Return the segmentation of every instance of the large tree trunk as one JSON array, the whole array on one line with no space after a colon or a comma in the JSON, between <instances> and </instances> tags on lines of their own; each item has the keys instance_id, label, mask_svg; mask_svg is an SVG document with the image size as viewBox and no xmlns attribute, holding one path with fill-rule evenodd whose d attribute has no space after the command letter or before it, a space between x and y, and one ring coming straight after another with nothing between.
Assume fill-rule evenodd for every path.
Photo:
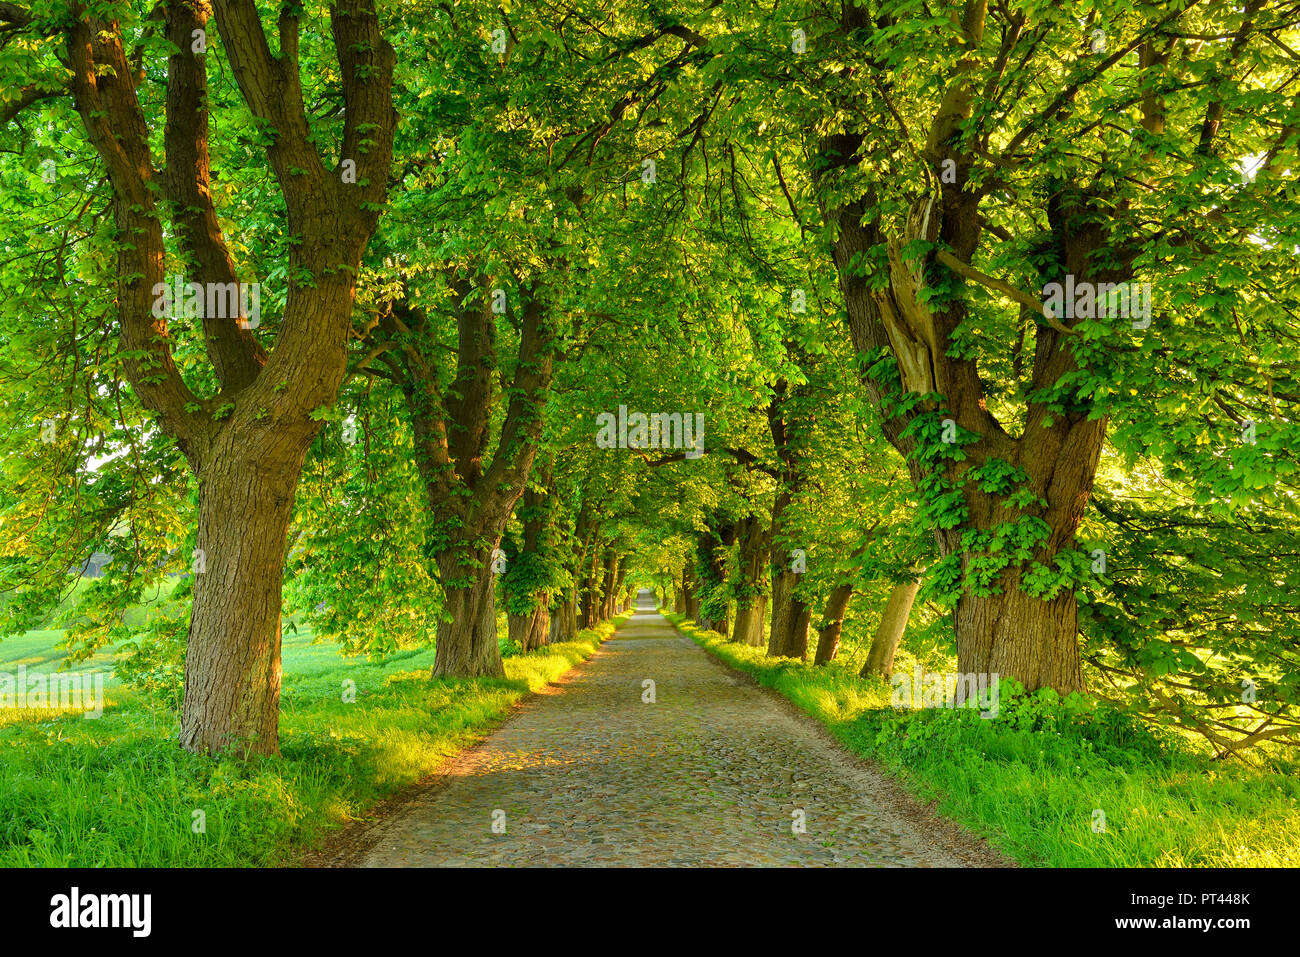
<instances>
[{"instance_id":1,"label":"large tree trunk","mask_svg":"<svg viewBox=\"0 0 1300 957\"><path fill-rule=\"evenodd\" d=\"M220 753L234 750L242 756L278 754L279 699L281 686L281 597L287 533L299 474L310 438L278 447L279 456L255 453L231 431L200 471L200 498L194 595L187 644L180 745L190 751Z\"/></svg>"},{"instance_id":2,"label":"large tree trunk","mask_svg":"<svg viewBox=\"0 0 1300 957\"><path fill-rule=\"evenodd\" d=\"M266 157L279 185L290 230L297 235L288 255L289 276L311 276L311 281L290 281L270 356L240 310L206 310L200 323L212 378L218 383L221 411L192 392L175 359L168 317L155 311L155 288L166 283L170 245L175 242L193 281L235 289L240 279L212 199L206 62L187 41L208 27L209 4L168 3L159 24L172 44L166 67L166 113L152 122L158 103L152 96L142 108L137 87L163 75L159 61L130 59L117 21L84 16L79 5L57 22L52 37L63 34L69 88L90 144L104 161L118 230L116 284L118 355L137 398L185 455L199 482L198 568L189 630L180 744L191 751L273 755L278 749L281 587L288 525L304 456L320 426L313 414L334 404L348 363L357 269L386 200L396 116L391 101L394 50L385 40L372 2L337 4L329 11L342 95L348 107L340 142L341 155L356 157L360 179L345 189L312 146L301 94L295 20L294 50L270 57L262 24L251 7L232 13L229 4L218 4L220 31L231 69L228 81L265 127ZM158 144L167 157L161 172L152 149ZM211 385L203 369L193 368L195 380ZM184 365L198 358L188 349Z\"/></svg>"},{"instance_id":3,"label":"large tree trunk","mask_svg":"<svg viewBox=\"0 0 1300 957\"><path fill-rule=\"evenodd\" d=\"M783 556L781 563L772 567L772 612L768 644L768 655L776 657L792 657L802 659L806 657L811 609L795 592L802 573L794 571ZM772 542L779 541L784 513L793 496L784 491L778 495L773 511L773 523Z\"/></svg>"},{"instance_id":4,"label":"large tree trunk","mask_svg":"<svg viewBox=\"0 0 1300 957\"><path fill-rule=\"evenodd\" d=\"M683 573L684 610L685 615L690 620L698 623L700 612L700 601L698 591L698 585L688 566Z\"/></svg>"},{"instance_id":5,"label":"large tree trunk","mask_svg":"<svg viewBox=\"0 0 1300 957\"><path fill-rule=\"evenodd\" d=\"M612 617L616 593L615 589L617 578L618 554L613 548L608 548L605 553L603 565L604 570L601 579L601 590L596 604L599 620L603 622Z\"/></svg>"},{"instance_id":6,"label":"large tree trunk","mask_svg":"<svg viewBox=\"0 0 1300 957\"><path fill-rule=\"evenodd\" d=\"M773 579L773 611L768 646L768 655L776 657L806 658L811 614L811 607L794 593L799 575L785 569Z\"/></svg>"},{"instance_id":7,"label":"large tree trunk","mask_svg":"<svg viewBox=\"0 0 1300 957\"><path fill-rule=\"evenodd\" d=\"M437 630L433 676L476 677L500 677L505 675L497 634L494 577L491 567L491 547L473 555L479 567L459 560L457 551L444 552L438 559L441 579L444 583L445 609Z\"/></svg>"},{"instance_id":8,"label":"large tree trunk","mask_svg":"<svg viewBox=\"0 0 1300 957\"><path fill-rule=\"evenodd\" d=\"M873 674L888 676L892 674L896 651L902 639L920 583L919 579L895 584L889 596L865 663L860 673L863 678Z\"/></svg>"},{"instance_id":9,"label":"large tree trunk","mask_svg":"<svg viewBox=\"0 0 1300 957\"><path fill-rule=\"evenodd\" d=\"M981 597L965 594L958 601L954 616L958 635L958 670L964 673L1013 676L1031 690L1048 687L1063 694L1084 688L1077 635L1077 604L1073 592L1066 590L1053 601L1042 601L1023 592L1013 578L1007 583L1004 594Z\"/></svg>"},{"instance_id":10,"label":"large tree trunk","mask_svg":"<svg viewBox=\"0 0 1300 957\"><path fill-rule=\"evenodd\" d=\"M764 643L767 603L767 595L753 595L747 604L738 607L732 640L754 647L762 647Z\"/></svg>"},{"instance_id":11,"label":"large tree trunk","mask_svg":"<svg viewBox=\"0 0 1300 957\"><path fill-rule=\"evenodd\" d=\"M539 598L538 606L530 613L522 615L509 615L508 630L509 639L519 645L522 652L526 653L549 643L552 627L551 616L547 606L547 597L544 593Z\"/></svg>"},{"instance_id":12,"label":"large tree trunk","mask_svg":"<svg viewBox=\"0 0 1300 957\"><path fill-rule=\"evenodd\" d=\"M562 595L560 603L554 610L550 618L550 631L549 644L572 641L576 636L578 630L577 625L577 609L576 586L570 586L569 590Z\"/></svg>"},{"instance_id":13,"label":"large tree trunk","mask_svg":"<svg viewBox=\"0 0 1300 957\"><path fill-rule=\"evenodd\" d=\"M595 627L599 620L599 585L601 578L601 550L593 539L584 564L585 571L582 580L582 589L580 618L581 628L590 629Z\"/></svg>"},{"instance_id":14,"label":"large tree trunk","mask_svg":"<svg viewBox=\"0 0 1300 957\"><path fill-rule=\"evenodd\" d=\"M834 659L839 647L843 623L853 592L852 583L838 585L831 593L818 630L819 636L814 661L814 665L825 665Z\"/></svg>"},{"instance_id":15,"label":"large tree trunk","mask_svg":"<svg viewBox=\"0 0 1300 957\"><path fill-rule=\"evenodd\" d=\"M964 671L1014 676L1028 688L1051 687L1063 694L1083 688L1075 600L1069 593L1045 603L1020 592L1024 570L1037 564L1049 567L1062 552L1075 547L1075 534L1092 488L1106 424L1088 399L1065 386L1079 367L1071 328L1022 302L1022 316L1033 322L1033 369L1015 373L1026 393L1035 396L1018 409L1019 429L1007 430L990 409L985 382L975 359L949 347L968 314L966 296L929 298L926 278L945 267L959 286L980 276L970 265L982 242L981 191L967 189L967 178L980 159L963 153L959 128L972 111L968 85L952 83L927 137L929 155L951 159L956 176L941 181L932 195L917 197L902 229L892 235L870 211L879 197L871 194L825 211L836 232L833 251L853 344L859 353L874 355L887 348L897 361L899 378L888 387L939 398L906 405L884 399L885 386L864 375L863 387L883 417L885 437L904 455L916 487L925 487L924 461L906 427L919 415L944 414L972 439L962 443L962 457L938 465L950 487L963 488L967 515L959 527L936 531L940 554L1000 560L1002 555L966 555L962 539L969 530L989 532L1003 523L1038 519L1048 534L1026 559L1014 561L999 577L1000 594L980 598L967 589L959 598L955 621L959 665ZM1088 284L1129 282L1137 246L1112 226L1110 198L1065 182L1048 196L1041 211L1051 233L1050 260L1035 262L1044 278L1060 274ZM860 148L872 134L855 130L823 139L815 172L819 188L838 180L828 173L862 162ZM1028 504L1009 505L1010 493L988 495L964 473L994 461L1016 464L1026 477L1011 493L1029 493ZM882 244L889 250L885 284L863 274L855 261ZM906 261L903 251L917 240L939 244L933 262ZM864 11L844 7L844 29L852 31L868 24Z\"/></svg>"},{"instance_id":16,"label":"large tree trunk","mask_svg":"<svg viewBox=\"0 0 1300 957\"><path fill-rule=\"evenodd\" d=\"M731 640L754 646L761 646L763 642L767 596L763 593L765 575L770 563L770 548L767 530L763 521L757 515L747 515L737 523L736 537L739 544L738 565L739 580L736 589L736 615Z\"/></svg>"}]
</instances>

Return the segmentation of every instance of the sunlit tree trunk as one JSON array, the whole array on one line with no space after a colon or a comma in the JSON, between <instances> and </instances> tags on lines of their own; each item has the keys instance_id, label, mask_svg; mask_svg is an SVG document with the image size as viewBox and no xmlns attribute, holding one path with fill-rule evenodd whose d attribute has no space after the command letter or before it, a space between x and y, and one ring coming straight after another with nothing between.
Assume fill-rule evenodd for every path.
<instances>
[{"instance_id":1,"label":"sunlit tree trunk","mask_svg":"<svg viewBox=\"0 0 1300 957\"><path fill-rule=\"evenodd\" d=\"M355 300L355 276L386 199L396 117L392 108L393 48L385 41L371 1L341 0L328 11L338 67L326 109L348 104L337 148L357 163L359 180L348 190L311 140L302 92L296 16L281 20L281 52L271 55L262 22L251 5L218 0L211 4L174 2L158 6L147 30L169 42L165 73L155 51L139 45L136 27L127 42L111 9L72 4L42 27L61 40L67 90L103 169L89 171L91 180L106 174L118 239L115 352L136 396L185 456L200 486L196 578L187 644L180 745L190 751L269 755L278 753L281 588L288 526L304 457L321 424L316 412L333 404L346 371ZM213 10L229 72L223 99L237 96L257 123L278 191L292 234L285 274L311 278L288 286L273 349L267 352L241 304L206 311L198 321L205 355L186 354L195 381L215 380L220 390L206 398L194 393L176 363L168 310L157 313L155 288L167 288L168 240L176 242L192 282L239 291L241 281L212 198L207 57L191 45L195 31L207 31ZM31 23L23 6L8 4L4 20ZM136 90L144 82L151 88L145 111ZM165 82L166 104L159 104L152 89ZM166 112L151 130L159 105Z\"/></svg>"},{"instance_id":2,"label":"sunlit tree trunk","mask_svg":"<svg viewBox=\"0 0 1300 957\"><path fill-rule=\"evenodd\" d=\"M864 665L860 673L863 678L873 674L887 676L892 674L895 655L905 631L915 597L920 587L920 579L897 583L892 588Z\"/></svg>"}]
</instances>

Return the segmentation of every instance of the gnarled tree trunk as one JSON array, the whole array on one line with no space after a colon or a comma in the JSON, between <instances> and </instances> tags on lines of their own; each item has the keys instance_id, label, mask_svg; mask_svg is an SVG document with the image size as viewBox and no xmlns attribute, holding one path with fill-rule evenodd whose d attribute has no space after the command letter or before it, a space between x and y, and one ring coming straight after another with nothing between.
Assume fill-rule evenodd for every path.
<instances>
[{"instance_id":1,"label":"gnarled tree trunk","mask_svg":"<svg viewBox=\"0 0 1300 957\"><path fill-rule=\"evenodd\" d=\"M439 556L440 577L444 584L445 600L443 618L438 624L433 676L476 677L502 677L505 673L496 629L495 578L491 568L490 550L460 552L453 549ZM471 560L462 562L457 554L464 554Z\"/></svg>"},{"instance_id":2,"label":"gnarled tree trunk","mask_svg":"<svg viewBox=\"0 0 1300 957\"><path fill-rule=\"evenodd\" d=\"M75 5L50 24L52 37L62 34L69 93L109 181L119 241L116 291L119 355L136 397L183 452L200 485L197 573L188 639L180 744L191 751L274 755L278 750L281 584L289 519L305 453L321 425L312 415L334 403L346 369L355 298L355 274L386 200L396 119L391 100L394 51L385 40L371 0L343 0L329 9L343 103L348 104L338 151L356 163L359 180L344 186L313 143L303 103L296 24L283 23L292 46L272 56L261 20L251 5L216 0L215 4L174 2L157 7L171 48L166 63L165 122L159 123L163 152L154 156L155 132L136 92L139 84L162 76L163 65L140 47L128 58L119 22ZM294 237L286 275L311 277L289 285L273 351L268 354L243 309L240 278L213 201L206 61L190 42L214 11L231 77L248 111L264 129L267 153ZM195 394L175 363L169 321L180 303L158 302L156 289L170 287L165 229L183 255L190 279L206 287L210 304L216 289L234 290L238 301L202 311L201 327L209 370L220 391L206 398Z\"/></svg>"},{"instance_id":3,"label":"gnarled tree trunk","mask_svg":"<svg viewBox=\"0 0 1300 957\"><path fill-rule=\"evenodd\" d=\"M861 122L873 92L854 105L852 95L838 104L847 124L821 140L813 167L813 180L834 235L833 252L854 347L873 360L887 352L897 361L898 380L887 384L864 375L863 388L882 415L885 435L904 455L918 489L939 470L948 487L961 490L966 514L960 526L936 532L941 555L1001 563L994 596L965 589L954 612L959 666L963 671L1014 676L1028 688L1051 687L1063 694L1083 688L1075 600L1068 591L1045 602L1024 592L1027 569L1052 565L1063 553L1077 548L1076 533L1094 483L1107 423L1090 396L1077 388L1082 335L1072 310L1049 309L1038 291L1058 281L1085 293L1131 281L1148 237L1134 227L1131 204L1085 169L1059 171L1050 190L1023 192L1009 205L986 203L993 192L982 185L999 163L969 135L968 122L992 74L980 78L987 61L967 54L942 68L932 112L910 133L920 147L916 155L934 172L925 188L910 190L912 205L904 225L879 215L901 196L877 176L851 202L842 200L842 176L900 144ZM975 283L1018 305L1020 330L1005 343L1012 353L1013 422L1009 428L997 419L977 351L952 348L969 314L964 285ZM1003 271L1028 277L1028 292L974 266L991 245L989 233L1002 243L1009 235L998 220L1005 212L1040 225L1018 268L1007 263ZM1026 555L1007 562L1005 554L966 554L967 532L990 532L1027 519L1047 533ZM920 415L950 417L963 433L960 459L917 455L918 434L906 428ZM1136 86L1152 89L1169 62L1170 47L1145 41L1138 46ZM1132 104L1152 142L1167 129L1164 97L1150 92ZM959 26L967 51L982 47L990 6L967 4ZM1017 475L993 496L967 477L969 470L989 465L1014 467ZM847 3L839 8L839 32L846 38L873 25L870 11ZM1223 114L1216 104L1206 113L1197 150L1208 155ZM872 272L858 267L863 256L886 247L889 266ZM1011 138L1015 145L1029 150L1038 132L1032 123ZM1157 184L1138 175L1123 186L1153 191ZM885 395L898 387L914 401L894 403ZM909 263L903 252L923 244L927 251ZM940 283L945 292L932 297L926 287ZM1056 104L1069 101L1073 87Z\"/></svg>"}]
</instances>

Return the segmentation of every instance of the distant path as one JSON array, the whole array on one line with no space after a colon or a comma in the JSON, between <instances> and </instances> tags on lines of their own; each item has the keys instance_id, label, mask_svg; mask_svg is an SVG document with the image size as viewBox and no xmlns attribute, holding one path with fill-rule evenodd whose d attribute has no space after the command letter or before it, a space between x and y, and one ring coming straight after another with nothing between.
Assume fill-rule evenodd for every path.
<instances>
[{"instance_id":1,"label":"distant path","mask_svg":"<svg viewBox=\"0 0 1300 957\"><path fill-rule=\"evenodd\" d=\"M435 781L369 831L346 863L368 866L726 866L730 865L975 866L1006 863L986 845L929 813L891 782L839 748L819 725L746 678L716 662L658 615L648 592L639 600L637 612L594 656L525 704L495 732L458 758ZM644 678L654 680L656 703L642 703ZM791 833L795 809L803 810L807 833ZM492 833L493 811L504 811L505 833Z\"/></svg>"}]
</instances>

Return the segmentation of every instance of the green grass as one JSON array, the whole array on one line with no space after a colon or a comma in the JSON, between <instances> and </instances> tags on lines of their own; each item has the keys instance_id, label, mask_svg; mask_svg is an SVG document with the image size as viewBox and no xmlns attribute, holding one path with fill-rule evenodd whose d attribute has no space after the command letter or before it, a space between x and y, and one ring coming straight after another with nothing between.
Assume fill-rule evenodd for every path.
<instances>
[{"instance_id":1,"label":"green grass","mask_svg":"<svg viewBox=\"0 0 1300 957\"><path fill-rule=\"evenodd\" d=\"M718 658L780 693L819 721L850 751L875 760L921 799L936 802L936 810L986 838L1013 859L1030 866L1075 867L1300 867L1300 766L1275 756L1261 769L1214 761L1189 749L1176 735L1159 733L1126 714L1078 696L1063 702L1051 692L1028 695L1002 685L997 717L985 720L965 709L893 709L888 681L859 678L850 660L819 668L791 659L770 659L763 649L728 643L716 632L702 632L678 615L667 615L681 631ZM1105 832L1094 832L1094 811L1105 812Z\"/></svg>"},{"instance_id":2,"label":"green grass","mask_svg":"<svg viewBox=\"0 0 1300 957\"><path fill-rule=\"evenodd\" d=\"M64 632L58 629L31 630L20 636L4 638L0 645L0 671L14 672L19 664L25 665L28 671L56 672L64 662L67 652L57 646L63 640ZM111 672L116 656L111 649L102 649L91 658L77 663L72 670ZM110 678L105 683L111 686L117 686L117 682Z\"/></svg>"},{"instance_id":3,"label":"green grass","mask_svg":"<svg viewBox=\"0 0 1300 957\"><path fill-rule=\"evenodd\" d=\"M505 659L505 679L429 679L433 648L403 651L377 662L340 656L335 645L313 643L307 634L285 636L280 756L244 763L193 756L176 747L176 716L117 684L106 696L108 706L100 719L32 711L0 711L0 866L271 866L284 863L384 797L432 773L451 756L477 740L526 695L541 688L589 656L614 629L609 623L570 642ZM18 660L62 660L52 647L58 633L42 633L0 643L0 671ZM356 682L356 703L343 702L344 680ZM204 831L196 834L197 812L202 812Z\"/></svg>"}]
</instances>

